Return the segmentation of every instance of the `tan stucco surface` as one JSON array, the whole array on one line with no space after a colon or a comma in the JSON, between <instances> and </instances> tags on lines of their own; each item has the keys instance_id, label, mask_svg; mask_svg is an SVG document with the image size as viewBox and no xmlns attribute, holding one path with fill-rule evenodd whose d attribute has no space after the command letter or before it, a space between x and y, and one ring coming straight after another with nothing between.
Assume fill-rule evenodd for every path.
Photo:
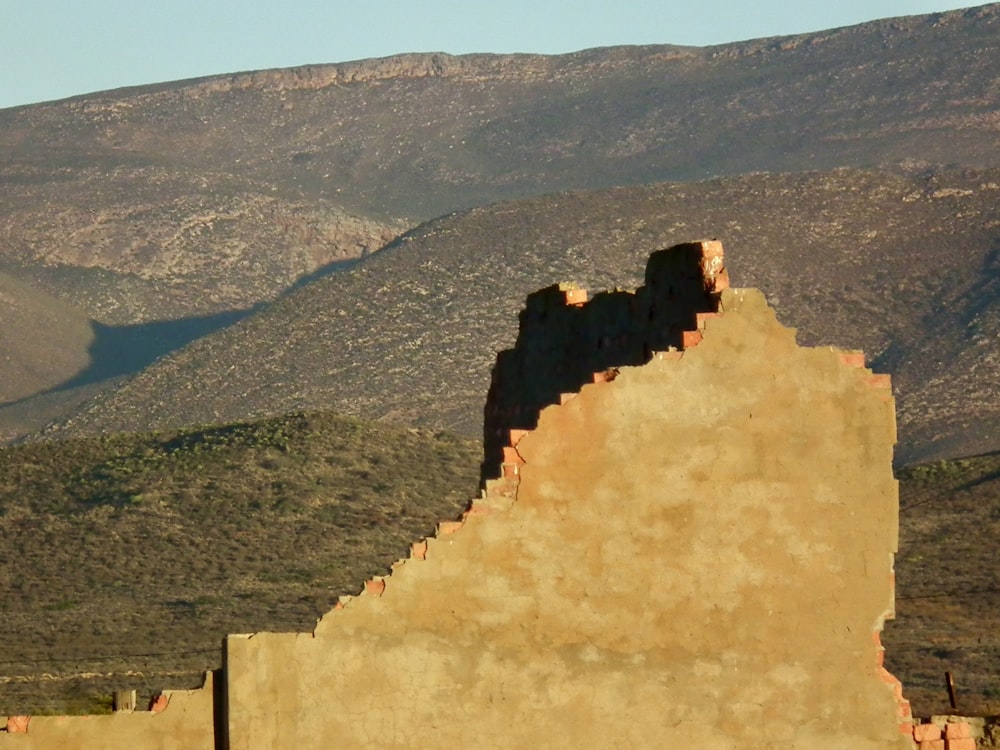
<instances>
[{"instance_id":1,"label":"tan stucco surface","mask_svg":"<svg viewBox=\"0 0 1000 750\"><path fill-rule=\"evenodd\" d=\"M210 672L202 689L187 691L166 691L167 705L162 711L155 713L147 711L90 716L31 716L27 734L0 733L0 747L4 750L215 750L213 714L213 677Z\"/></svg>"},{"instance_id":2,"label":"tan stucco surface","mask_svg":"<svg viewBox=\"0 0 1000 750\"><path fill-rule=\"evenodd\" d=\"M398 564L390 577L326 616L314 634L261 634L227 639L228 727L233 750L337 748L840 748L856 750L913 746L898 730L894 690L880 678L874 632L892 606L891 561L896 547L897 491L891 471L894 415L890 392L864 368L849 365L836 349L801 349L754 290L724 291L720 317L706 321L703 340L680 356L656 357L643 367L624 367L613 382L588 385L564 405L545 408L535 429L518 442L520 480L513 505L498 492L476 503L463 525L428 541L425 558Z\"/></svg>"}]
</instances>

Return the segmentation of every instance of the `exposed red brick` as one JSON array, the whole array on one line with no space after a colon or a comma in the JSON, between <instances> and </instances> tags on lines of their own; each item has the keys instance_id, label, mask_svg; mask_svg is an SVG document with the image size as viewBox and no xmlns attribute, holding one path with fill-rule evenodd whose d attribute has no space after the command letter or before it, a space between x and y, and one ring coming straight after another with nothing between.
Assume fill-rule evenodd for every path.
<instances>
[{"instance_id":1,"label":"exposed red brick","mask_svg":"<svg viewBox=\"0 0 1000 750\"><path fill-rule=\"evenodd\" d=\"M971 738L958 738L954 739L945 739L945 747L949 750L976 750L976 741Z\"/></svg>"},{"instance_id":2,"label":"exposed red brick","mask_svg":"<svg viewBox=\"0 0 1000 750\"><path fill-rule=\"evenodd\" d=\"M601 383L612 382L618 376L619 371L616 367L606 370L593 373L592 380L595 383Z\"/></svg>"},{"instance_id":3,"label":"exposed red brick","mask_svg":"<svg viewBox=\"0 0 1000 750\"><path fill-rule=\"evenodd\" d=\"M728 274L724 266L724 254L722 243L716 240L701 242L701 259L700 264L706 290L711 293L717 293L729 287L729 281Z\"/></svg>"},{"instance_id":4,"label":"exposed red brick","mask_svg":"<svg viewBox=\"0 0 1000 750\"><path fill-rule=\"evenodd\" d=\"M380 579L374 579L365 582L365 591L376 596L380 596L383 594L386 585L384 580Z\"/></svg>"},{"instance_id":5,"label":"exposed red brick","mask_svg":"<svg viewBox=\"0 0 1000 750\"><path fill-rule=\"evenodd\" d=\"M918 746L920 750L947 750L945 740L941 739L934 740L925 740L920 742Z\"/></svg>"},{"instance_id":6,"label":"exposed red brick","mask_svg":"<svg viewBox=\"0 0 1000 750\"><path fill-rule=\"evenodd\" d=\"M702 341L703 337L702 333L699 331L682 331L682 346L686 349L695 346Z\"/></svg>"},{"instance_id":7,"label":"exposed red brick","mask_svg":"<svg viewBox=\"0 0 1000 750\"><path fill-rule=\"evenodd\" d=\"M519 429L509 429L509 445L516 447L521 438L522 438L530 432L529 430Z\"/></svg>"},{"instance_id":8,"label":"exposed red brick","mask_svg":"<svg viewBox=\"0 0 1000 750\"><path fill-rule=\"evenodd\" d=\"M902 722L898 725L900 733L911 736L913 735L914 726L912 722Z\"/></svg>"},{"instance_id":9,"label":"exposed red brick","mask_svg":"<svg viewBox=\"0 0 1000 750\"><path fill-rule=\"evenodd\" d=\"M159 713L163 711L168 707L169 699L165 694L161 693L154 696L149 705L149 711L155 713Z\"/></svg>"},{"instance_id":10,"label":"exposed red brick","mask_svg":"<svg viewBox=\"0 0 1000 750\"><path fill-rule=\"evenodd\" d=\"M503 464L502 468L503 472L503 477L506 479L512 479L516 480L519 476L519 466L510 464Z\"/></svg>"},{"instance_id":11,"label":"exposed red brick","mask_svg":"<svg viewBox=\"0 0 1000 750\"><path fill-rule=\"evenodd\" d=\"M415 542L411 544L410 553L411 557L420 560L425 560L428 548L428 544L426 540L420 540L422 541Z\"/></svg>"},{"instance_id":12,"label":"exposed red brick","mask_svg":"<svg viewBox=\"0 0 1000 750\"><path fill-rule=\"evenodd\" d=\"M481 503L474 503L463 515L463 520L465 517L488 515L494 511L488 506Z\"/></svg>"},{"instance_id":13,"label":"exposed red brick","mask_svg":"<svg viewBox=\"0 0 1000 750\"><path fill-rule=\"evenodd\" d=\"M563 292L565 304L570 305L581 305L587 302L588 298L588 293L586 289L572 289L568 290L564 290Z\"/></svg>"},{"instance_id":14,"label":"exposed red brick","mask_svg":"<svg viewBox=\"0 0 1000 750\"><path fill-rule=\"evenodd\" d=\"M720 258L724 257L724 252L722 242L718 240L707 240L700 242L702 259L716 258Z\"/></svg>"},{"instance_id":15,"label":"exposed red brick","mask_svg":"<svg viewBox=\"0 0 1000 750\"><path fill-rule=\"evenodd\" d=\"M508 464L524 464L524 460L513 446L503 446L503 463Z\"/></svg>"},{"instance_id":16,"label":"exposed red brick","mask_svg":"<svg viewBox=\"0 0 1000 750\"><path fill-rule=\"evenodd\" d=\"M720 317L720 313L716 312L700 312L696 314L696 323L698 330L703 329L707 320Z\"/></svg>"},{"instance_id":17,"label":"exposed red brick","mask_svg":"<svg viewBox=\"0 0 1000 750\"><path fill-rule=\"evenodd\" d=\"M718 293L730 287L730 282L727 269L724 268L716 274L709 288L709 292Z\"/></svg>"},{"instance_id":18,"label":"exposed red brick","mask_svg":"<svg viewBox=\"0 0 1000 750\"><path fill-rule=\"evenodd\" d=\"M28 727L31 717L26 715L20 715L18 716L8 716L6 724L6 729L8 733L28 734Z\"/></svg>"},{"instance_id":19,"label":"exposed red brick","mask_svg":"<svg viewBox=\"0 0 1000 750\"><path fill-rule=\"evenodd\" d=\"M966 722L956 722L952 723L948 723L945 727L944 735L946 739L950 740L967 739L972 737L970 725Z\"/></svg>"},{"instance_id":20,"label":"exposed red brick","mask_svg":"<svg viewBox=\"0 0 1000 750\"><path fill-rule=\"evenodd\" d=\"M920 742L928 740L936 740L941 739L942 735L941 729L934 724L928 723L920 724L913 727L913 734L915 741Z\"/></svg>"}]
</instances>

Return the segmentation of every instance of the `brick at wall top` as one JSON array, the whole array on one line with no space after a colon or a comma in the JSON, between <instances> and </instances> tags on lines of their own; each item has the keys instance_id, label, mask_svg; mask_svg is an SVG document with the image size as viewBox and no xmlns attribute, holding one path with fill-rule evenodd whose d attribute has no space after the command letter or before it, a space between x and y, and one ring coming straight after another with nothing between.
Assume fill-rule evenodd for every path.
<instances>
[{"instance_id":1,"label":"brick at wall top","mask_svg":"<svg viewBox=\"0 0 1000 750\"><path fill-rule=\"evenodd\" d=\"M496 476L503 446L511 429L533 429L542 407L559 402L560 394L575 392L586 383L593 382L594 375L616 367L640 365L650 360L653 352L684 348L701 324L699 316L717 313L720 292L729 286L722 247L719 241L704 241L675 246L652 254L647 262L644 285L633 291L601 292L588 301L586 291L569 284L557 284L531 294L521 315L518 339L513 349L499 353L484 411L485 475Z\"/></svg>"}]
</instances>

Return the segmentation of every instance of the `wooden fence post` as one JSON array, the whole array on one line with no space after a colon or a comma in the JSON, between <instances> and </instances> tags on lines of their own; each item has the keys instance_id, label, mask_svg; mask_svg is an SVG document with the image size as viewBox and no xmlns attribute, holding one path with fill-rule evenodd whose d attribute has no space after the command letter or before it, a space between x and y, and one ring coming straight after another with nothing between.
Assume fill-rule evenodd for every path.
<instances>
[{"instance_id":1,"label":"wooden fence post","mask_svg":"<svg viewBox=\"0 0 1000 750\"><path fill-rule=\"evenodd\" d=\"M946 683L950 704L952 711L957 710L957 705L955 687L953 676L950 671L946 671L945 675L946 679Z\"/></svg>"}]
</instances>

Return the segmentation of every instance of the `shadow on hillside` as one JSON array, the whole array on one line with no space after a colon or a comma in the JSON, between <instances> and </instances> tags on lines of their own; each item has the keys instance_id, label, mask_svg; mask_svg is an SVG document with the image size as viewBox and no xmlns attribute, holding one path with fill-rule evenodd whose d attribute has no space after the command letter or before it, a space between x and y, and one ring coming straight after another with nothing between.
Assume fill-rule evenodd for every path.
<instances>
[{"instance_id":1,"label":"shadow on hillside","mask_svg":"<svg viewBox=\"0 0 1000 750\"><path fill-rule=\"evenodd\" d=\"M343 260L330 262L318 268L314 271L298 278L287 290L286 294L290 293L319 279L332 274L349 270L363 261L373 253L365 251L360 257ZM380 250L374 252L380 252Z\"/></svg>"},{"instance_id":2,"label":"shadow on hillside","mask_svg":"<svg viewBox=\"0 0 1000 750\"><path fill-rule=\"evenodd\" d=\"M321 266L315 270L296 279L285 292L286 296L309 284L325 277L336 273L345 272L365 262L368 258L391 249L402 247L409 238L414 230L410 229L376 250L369 251L365 248L359 256L342 260L333 261Z\"/></svg>"},{"instance_id":3,"label":"shadow on hillside","mask_svg":"<svg viewBox=\"0 0 1000 750\"><path fill-rule=\"evenodd\" d=\"M53 387L22 399L0 404L0 408L13 406L41 396L59 393L137 373L159 358L201 337L236 323L257 310L259 306L246 309L228 311L210 315L121 326L108 326L91 320L94 338L88 349L90 364L71 378Z\"/></svg>"},{"instance_id":4,"label":"shadow on hillside","mask_svg":"<svg viewBox=\"0 0 1000 750\"><path fill-rule=\"evenodd\" d=\"M984 259L981 273L979 278L970 288L966 296L968 301L961 313L961 320L967 327L974 324L979 317L995 306L1000 306L1000 240L994 240L992 248Z\"/></svg>"}]
</instances>

